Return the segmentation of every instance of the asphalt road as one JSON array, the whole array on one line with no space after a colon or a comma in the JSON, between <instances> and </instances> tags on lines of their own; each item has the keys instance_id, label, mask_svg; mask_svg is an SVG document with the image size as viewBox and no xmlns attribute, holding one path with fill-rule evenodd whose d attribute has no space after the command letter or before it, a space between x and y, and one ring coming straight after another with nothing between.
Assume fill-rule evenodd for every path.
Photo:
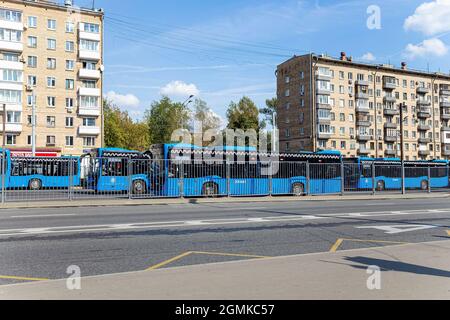
<instances>
[{"instance_id":1,"label":"asphalt road","mask_svg":"<svg viewBox=\"0 0 450 320\"><path fill-rule=\"evenodd\" d=\"M409 199L407 200L337 201L320 202L316 201L245 203L230 203L148 206L63 208L41 209L0 209L0 285L40 279L58 279L67 277L66 270L70 265L80 266L82 276L144 270L151 267L158 268L234 260L342 250L357 248L442 240L450 237L450 199Z\"/></svg>"}]
</instances>

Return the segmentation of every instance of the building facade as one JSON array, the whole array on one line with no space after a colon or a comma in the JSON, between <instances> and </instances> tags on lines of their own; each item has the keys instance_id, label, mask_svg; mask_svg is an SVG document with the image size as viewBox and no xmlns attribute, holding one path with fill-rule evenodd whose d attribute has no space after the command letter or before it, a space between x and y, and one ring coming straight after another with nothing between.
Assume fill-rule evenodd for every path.
<instances>
[{"instance_id":1,"label":"building facade","mask_svg":"<svg viewBox=\"0 0 450 320\"><path fill-rule=\"evenodd\" d=\"M53 1L33 0L5 0L0 2L0 112L6 107L5 128L3 132L3 111L0 116L0 134L5 133L6 146L14 154L24 156L31 155L32 141L33 106L35 110L36 155L78 155L101 146L103 137L102 113L103 33L103 10L81 9L73 6L71 1L67 1L63 4Z\"/></svg>"},{"instance_id":2,"label":"building facade","mask_svg":"<svg viewBox=\"0 0 450 320\"><path fill-rule=\"evenodd\" d=\"M401 138L403 138L404 160L435 159L450 159L450 75L409 70L404 62L400 68L389 65L381 65L358 63L342 52L340 58L311 54L293 57L277 67L277 92L278 100L277 109L280 140L280 152L296 152L301 150L314 151L329 149L341 151L344 156L367 156L381 158L401 157ZM401 113L403 125L399 122Z\"/></svg>"}]
</instances>

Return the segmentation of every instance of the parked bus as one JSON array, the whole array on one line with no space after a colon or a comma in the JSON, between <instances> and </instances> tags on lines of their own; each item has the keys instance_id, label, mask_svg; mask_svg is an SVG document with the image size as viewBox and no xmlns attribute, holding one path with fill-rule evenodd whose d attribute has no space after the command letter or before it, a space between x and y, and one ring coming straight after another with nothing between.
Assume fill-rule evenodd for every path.
<instances>
[{"instance_id":1,"label":"parked bus","mask_svg":"<svg viewBox=\"0 0 450 320\"><path fill-rule=\"evenodd\" d=\"M99 148L88 154L82 156L82 162L85 168L86 175L83 180L83 187L94 190L97 192L125 192L129 191L135 194L146 194L151 188L149 176L151 169L151 155L137 151L115 148Z\"/></svg>"},{"instance_id":2,"label":"parked bus","mask_svg":"<svg viewBox=\"0 0 450 320\"><path fill-rule=\"evenodd\" d=\"M346 189L363 190L372 190L374 186L377 191L390 190L400 190L402 187L402 176L401 159L391 158L383 158L377 159L361 157L361 158L344 159L345 167L345 185ZM404 161L405 171L405 189L417 189L426 190L429 188L442 188L449 187L449 162L445 160L437 160L429 161L420 160L416 161ZM427 177L430 173L430 179ZM375 167L375 172L372 171Z\"/></svg>"},{"instance_id":3,"label":"parked bus","mask_svg":"<svg viewBox=\"0 0 450 320\"><path fill-rule=\"evenodd\" d=\"M160 179L162 188L161 193L167 196L176 197L181 195L181 189L184 196L192 197L199 196L222 196L227 195L236 196L259 195L267 195L271 193L275 195L286 195L290 194L301 195L306 193L311 194L337 193L341 192L341 156L339 152L331 151L327 152L311 153L306 152L297 154L277 155L258 153L255 148L228 146L204 148L188 144L167 144L153 146L151 150L154 159L158 159L164 178ZM306 181L308 174L310 179L309 185Z\"/></svg>"},{"instance_id":4,"label":"parked bus","mask_svg":"<svg viewBox=\"0 0 450 320\"><path fill-rule=\"evenodd\" d=\"M5 170L4 176L5 180L4 184L6 189L27 189L34 190L68 188L70 185L75 186L80 185L80 157L11 157L11 150L5 150L4 166ZM0 158L3 158L3 153L0 149ZM0 172L3 167L0 164ZM2 178L0 176L0 183Z\"/></svg>"}]
</instances>

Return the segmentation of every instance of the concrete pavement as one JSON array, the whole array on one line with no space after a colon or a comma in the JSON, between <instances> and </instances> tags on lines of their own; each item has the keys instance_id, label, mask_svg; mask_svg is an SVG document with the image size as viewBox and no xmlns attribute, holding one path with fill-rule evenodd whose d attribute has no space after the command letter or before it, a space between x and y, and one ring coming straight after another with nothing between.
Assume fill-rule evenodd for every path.
<instances>
[{"instance_id":1,"label":"concrete pavement","mask_svg":"<svg viewBox=\"0 0 450 320\"><path fill-rule=\"evenodd\" d=\"M421 243L378 248L348 250L335 253L323 253L201 265L149 271L87 277L81 279L81 290L70 291L66 287L66 280L61 280L5 286L0 286L0 299L146 299L247 299L254 300L271 299L444 299L450 299L450 240L435 242ZM369 290L367 286L368 279L371 275L367 273L368 266L377 266L381 269L380 290Z\"/></svg>"}]
</instances>

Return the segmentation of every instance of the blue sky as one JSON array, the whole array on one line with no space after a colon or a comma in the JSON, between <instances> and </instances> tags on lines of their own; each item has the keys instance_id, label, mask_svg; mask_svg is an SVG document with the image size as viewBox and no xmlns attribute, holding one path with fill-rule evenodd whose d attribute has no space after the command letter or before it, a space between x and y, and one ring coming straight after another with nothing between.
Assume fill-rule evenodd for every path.
<instances>
[{"instance_id":1,"label":"blue sky","mask_svg":"<svg viewBox=\"0 0 450 320\"><path fill-rule=\"evenodd\" d=\"M405 60L411 68L446 72L450 71L450 23L450 0L365 0L347 1L321 0L313 1L277 0L230 0L224 1L186 0L95 0L95 6L104 8L106 14L105 27L105 94L121 105L135 117L140 117L153 100L159 99L163 92L177 101L183 101L191 93L205 100L216 113L224 118L229 101L237 100L244 95L251 97L259 106L263 106L265 99L275 96L276 84L274 73L277 65L293 55L311 52L326 53L337 57L342 50L358 60L399 65ZM369 17L367 10L370 5L379 6L381 15L381 29L369 29L366 22ZM90 6L93 0L77 0L76 5Z\"/></svg>"}]
</instances>

